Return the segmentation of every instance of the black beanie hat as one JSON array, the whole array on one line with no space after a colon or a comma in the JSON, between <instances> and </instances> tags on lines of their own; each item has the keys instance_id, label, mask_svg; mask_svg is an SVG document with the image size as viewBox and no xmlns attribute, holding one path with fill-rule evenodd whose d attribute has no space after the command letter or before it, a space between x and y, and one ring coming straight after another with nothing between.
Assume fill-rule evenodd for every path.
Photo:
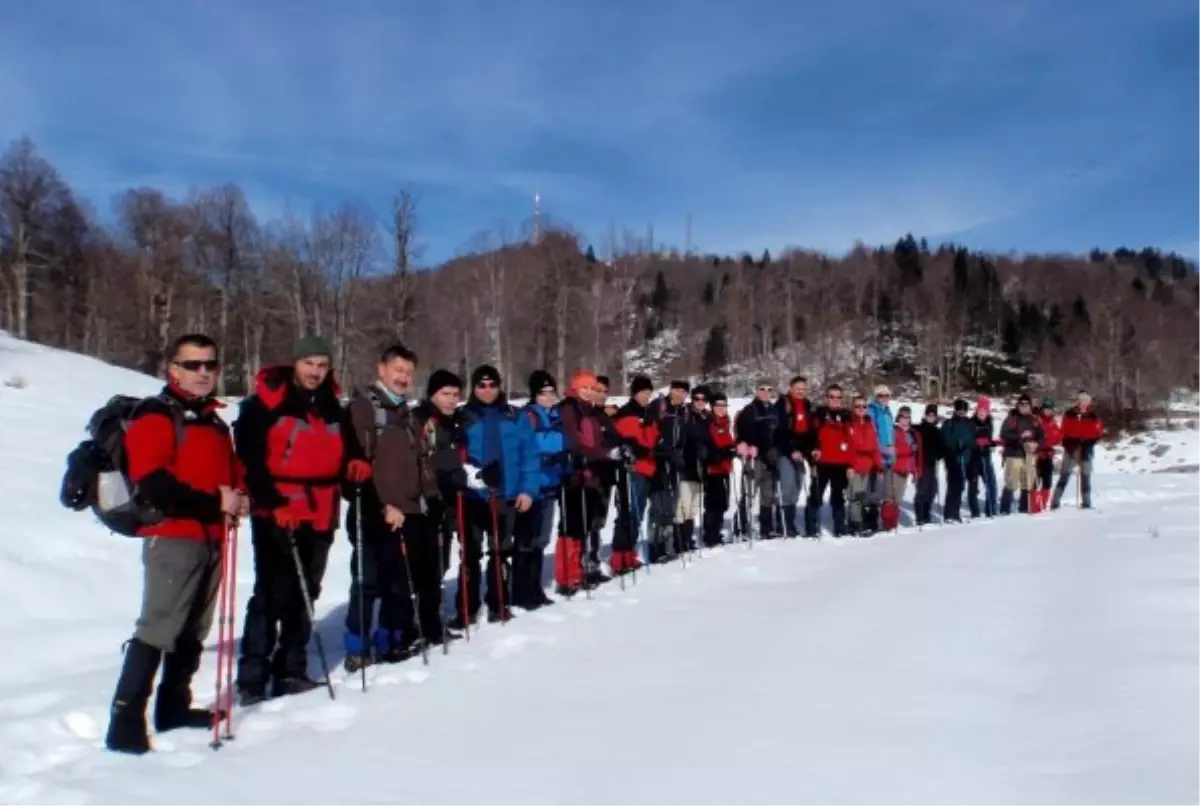
<instances>
[{"instance_id":1,"label":"black beanie hat","mask_svg":"<svg viewBox=\"0 0 1200 806\"><path fill-rule=\"evenodd\" d=\"M955 399L953 406L955 411L964 411L964 412L969 410L969 406L968 402L964 399Z\"/></svg>"},{"instance_id":2,"label":"black beanie hat","mask_svg":"<svg viewBox=\"0 0 1200 806\"><path fill-rule=\"evenodd\" d=\"M727 395L723 391L717 390L712 392L709 398L710 405L715 405L720 403L724 403L728 401Z\"/></svg>"},{"instance_id":3,"label":"black beanie hat","mask_svg":"<svg viewBox=\"0 0 1200 806\"><path fill-rule=\"evenodd\" d=\"M938 408L937 404L930 403L925 406L924 411L926 415L932 414L937 415L938 413Z\"/></svg>"},{"instance_id":4,"label":"black beanie hat","mask_svg":"<svg viewBox=\"0 0 1200 806\"><path fill-rule=\"evenodd\" d=\"M471 375L471 383L472 387L478 386L481 382L486 380L494 382L498 387L502 384L499 372L495 367L486 364L478 366L474 369Z\"/></svg>"},{"instance_id":5,"label":"black beanie hat","mask_svg":"<svg viewBox=\"0 0 1200 806\"><path fill-rule=\"evenodd\" d=\"M711 398L711 389L706 385L702 384L695 387L691 390L691 394L692 398L701 397L707 399Z\"/></svg>"},{"instance_id":6,"label":"black beanie hat","mask_svg":"<svg viewBox=\"0 0 1200 806\"><path fill-rule=\"evenodd\" d=\"M1022 403L1026 403L1032 405L1032 397L1028 394L1021 394L1018 399L1018 406Z\"/></svg>"},{"instance_id":7,"label":"black beanie hat","mask_svg":"<svg viewBox=\"0 0 1200 806\"><path fill-rule=\"evenodd\" d=\"M530 398L536 398L539 393L545 388L550 387L557 391L557 385L552 375L548 372L544 370L536 370L528 377L528 383Z\"/></svg>"},{"instance_id":8,"label":"black beanie hat","mask_svg":"<svg viewBox=\"0 0 1200 806\"><path fill-rule=\"evenodd\" d=\"M690 392L690 385L687 381L679 380L674 380L670 382L670 389L674 390L678 389L686 392Z\"/></svg>"},{"instance_id":9,"label":"black beanie hat","mask_svg":"<svg viewBox=\"0 0 1200 806\"><path fill-rule=\"evenodd\" d=\"M450 371L445 369L437 369L430 375L426 389L426 396L431 397L443 388L451 387L461 389L462 387L462 379Z\"/></svg>"},{"instance_id":10,"label":"black beanie hat","mask_svg":"<svg viewBox=\"0 0 1200 806\"><path fill-rule=\"evenodd\" d=\"M650 378L644 375L637 375L632 380L630 386L630 396L635 396L643 391L653 391L653 384Z\"/></svg>"}]
</instances>

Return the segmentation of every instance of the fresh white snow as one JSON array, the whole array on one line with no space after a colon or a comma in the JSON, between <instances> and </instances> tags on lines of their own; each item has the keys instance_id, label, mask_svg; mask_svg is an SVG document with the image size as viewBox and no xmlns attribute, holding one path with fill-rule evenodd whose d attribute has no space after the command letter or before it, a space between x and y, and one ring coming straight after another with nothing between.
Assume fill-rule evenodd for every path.
<instances>
[{"instance_id":1,"label":"fresh white snow","mask_svg":"<svg viewBox=\"0 0 1200 806\"><path fill-rule=\"evenodd\" d=\"M0 669L0 803L463 802L899 802L1197 802L1200 798L1200 642L1198 638L1200 503L1196 474L1117 472L1168 439L1183 466L1200 457L1195 431L1156 433L1098 456L1094 512L1076 512L1070 490L1063 511L854 540L776 541L711 550L687 566L653 567L622 592L614 580L593 595L478 629L443 655L370 670L367 695L337 668L337 702L321 690L236 713L236 740L214 753L204 731L154 736L156 752L139 760L101 750L112 688L140 600L139 543L105 533L88 515L69 513L56 503L63 458L80 437L88 414L112 393L154 393L159 382L91 359L0 337L0 447L7 464L0 478L0 636L10 651ZM338 661L349 572L349 544L340 536L318 609L326 646ZM239 623L254 577L246 538L239 563ZM216 646L212 641L195 689L201 701L211 701Z\"/></svg>"}]
</instances>

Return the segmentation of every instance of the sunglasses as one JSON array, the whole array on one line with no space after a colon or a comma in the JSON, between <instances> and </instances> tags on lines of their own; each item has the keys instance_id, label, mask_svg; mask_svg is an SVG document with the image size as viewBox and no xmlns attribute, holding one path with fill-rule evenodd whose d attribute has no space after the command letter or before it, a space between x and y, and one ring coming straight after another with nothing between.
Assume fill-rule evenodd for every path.
<instances>
[{"instance_id":1,"label":"sunglasses","mask_svg":"<svg viewBox=\"0 0 1200 806\"><path fill-rule=\"evenodd\" d=\"M866 409L867 407L865 405L861 404L855 404L853 407L854 410L858 410L861 411Z\"/></svg>"},{"instance_id":2,"label":"sunglasses","mask_svg":"<svg viewBox=\"0 0 1200 806\"><path fill-rule=\"evenodd\" d=\"M702 396L693 396L692 400L695 403L703 403L707 402L707 398Z\"/></svg>"},{"instance_id":3,"label":"sunglasses","mask_svg":"<svg viewBox=\"0 0 1200 806\"><path fill-rule=\"evenodd\" d=\"M204 370L211 372L216 372L220 367L220 361L215 360L186 360L172 362L177 366L189 372L195 373Z\"/></svg>"},{"instance_id":4,"label":"sunglasses","mask_svg":"<svg viewBox=\"0 0 1200 806\"><path fill-rule=\"evenodd\" d=\"M551 395L556 394L556 389L550 387L541 389L538 393L538 395Z\"/></svg>"},{"instance_id":5,"label":"sunglasses","mask_svg":"<svg viewBox=\"0 0 1200 806\"><path fill-rule=\"evenodd\" d=\"M840 394L828 394L826 399L833 400L842 400L844 395Z\"/></svg>"},{"instance_id":6,"label":"sunglasses","mask_svg":"<svg viewBox=\"0 0 1200 806\"><path fill-rule=\"evenodd\" d=\"M770 393L774 391L774 387L764 386L760 386L758 389L759 392L766 392Z\"/></svg>"},{"instance_id":7,"label":"sunglasses","mask_svg":"<svg viewBox=\"0 0 1200 806\"><path fill-rule=\"evenodd\" d=\"M477 389L487 389L496 388L497 384L491 381L483 381L475 385Z\"/></svg>"}]
</instances>

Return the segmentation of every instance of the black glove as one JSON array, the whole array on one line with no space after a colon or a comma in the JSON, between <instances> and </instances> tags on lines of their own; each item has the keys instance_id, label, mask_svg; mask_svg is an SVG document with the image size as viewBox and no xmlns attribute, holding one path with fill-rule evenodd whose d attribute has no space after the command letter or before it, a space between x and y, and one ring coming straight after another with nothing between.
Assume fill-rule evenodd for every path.
<instances>
[{"instance_id":1,"label":"black glove","mask_svg":"<svg viewBox=\"0 0 1200 806\"><path fill-rule=\"evenodd\" d=\"M494 490L501 486L502 477L500 464L498 461L490 464L483 468L479 473L478 478L484 482L488 487Z\"/></svg>"},{"instance_id":2,"label":"black glove","mask_svg":"<svg viewBox=\"0 0 1200 806\"><path fill-rule=\"evenodd\" d=\"M466 471L461 466L447 472L445 476L448 486L456 490L466 490L468 487L468 480Z\"/></svg>"},{"instance_id":3,"label":"black glove","mask_svg":"<svg viewBox=\"0 0 1200 806\"><path fill-rule=\"evenodd\" d=\"M635 451L627 444L623 444L620 448L622 460L625 464L631 464L635 461L636 455Z\"/></svg>"},{"instance_id":4,"label":"black glove","mask_svg":"<svg viewBox=\"0 0 1200 806\"><path fill-rule=\"evenodd\" d=\"M634 457L639 458L648 458L653 456L653 450L638 443L628 443L626 447L629 447Z\"/></svg>"}]
</instances>

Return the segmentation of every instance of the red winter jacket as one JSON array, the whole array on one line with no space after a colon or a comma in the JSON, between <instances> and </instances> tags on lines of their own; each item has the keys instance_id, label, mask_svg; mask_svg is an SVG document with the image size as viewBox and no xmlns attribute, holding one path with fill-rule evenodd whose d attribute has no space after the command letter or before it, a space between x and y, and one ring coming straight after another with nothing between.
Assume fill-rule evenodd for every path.
<instances>
[{"instance_id":1,"label":"red winter jacket","mask_svg":"<svg viewBox=\"0 0 1200 806\"><path fill-rule=\"evenodd\" d=\"M166 520L138 531L139 536L201 540L219 540L225 537L225 519L220 510L220 485L240 489L243 483L241 468L235 455L228 427L217 413L223 404L211 398L200 400L168 385L163 394L167 401L148 403L139 408L124 436L127 474L140 497L166 514ZM169 407L178 404L182 414L182 432L177 434L175 417Z\"/></svg>"},{"instance_id":2,"label":"red winter jacket","mask_svg":"<svg viewBox=\"0 0 1200 806\"><path fill-rule=\"evenodd\" d=\"M1039 414L1044 436L1043 440L1037 452L1038 458L1053 458L1055 447L1061 445L1063 441L1063 433L1054 416Z\"/></svg>"},{"instance_id":3,"label":"red winter jacket","mask_svg":"<svg viewBox=\"0 0 1200 806\"><path fill-rule=\"evenodd\" d=\"M818 465L849 466L852 460L850 424L851 414L849 410L843 409L834 410L822 405L813 415L813 420L818 430L816 445L821 454L817 460Z\"/></svg>"},{"instance_id":4,"label":"red winter jacket","mask_svg":"<svg viewBox=\"0 0 1200 806\"><path fill-rule=\"evenodd\" d=\"M895 436L893 442L895 453L892 464L893 472L905 476L916 474L918 466L918 434L912 428L906 429L896 426L894 432Z\"/></svg>"},{"instance_id":5,"label":"red winter jacket","mask_svg":"<svg viewBox=\"0 0 1200 806\"><path fill-rule=\"evenodd\" d=\"M1076 454L1081 452L1085 458L1090 458L1095 442L1099 440L1103 433L1103 423L1091 408L1084 413L1076 406L1066 411L1063 416L1061 430L1064 449L1069 453Z\"/></svg>"},{"instance_id":6,"label":"red winter jacket","mask_svg":"<svg viewBox=\"0 0 1200 806\"><path fill-rule=\"evenodd\" d=\"M851 460L850 467L856 473L865 475L874 470L884 470L884 464L878 441L878 437L872 419L867 416L851 418L849 429Z\"/></svg>"},{"instance_id":7,"label":"red winter jacket","mask_svg":"<svg viewBox=\"0 0 1200 806\"><path fill-rule=\"evenodd\" d=\"M735 444L735 439L732 431L731 422L728 416L719 417L714 415L709 424L709 438L714 451L714 455L707 468L709 476L728 476L732 473L733 465L733 451Z\"/></svg>"},{"instance_id":8,"label":"red winter jacket","mask_svg":"<svg viewBox=\"0 0 1200 806\"><path fill-rule=\"evenodd\" d=\"M632 470L637 474L647 478L653 478L656 474L655 451L660 439L658 422L652 420L646 421L647 408L631 399L620 408L614 418L614 424L618 433L634 453L635 459Z\"/></svg>"},{"instance_id":9,"label":"red winter jacket","mask_svg":"<svg viewBox=\"0 0 1200 806\"><path fill-rule=\"evenodd\" d=\"M338 388L331 372L322 385L312 393L302 390L294 383L291 365L263 369L257 377L255 394L243 400L238 419L234 427L238 453L246 469L246 478L255 514L268 517L274 510L286 507L301 521L321 532L336 528L340 507L340 485L343 475L346 453L341 427L343 415Z\"/></svg>"}]
</instances>

